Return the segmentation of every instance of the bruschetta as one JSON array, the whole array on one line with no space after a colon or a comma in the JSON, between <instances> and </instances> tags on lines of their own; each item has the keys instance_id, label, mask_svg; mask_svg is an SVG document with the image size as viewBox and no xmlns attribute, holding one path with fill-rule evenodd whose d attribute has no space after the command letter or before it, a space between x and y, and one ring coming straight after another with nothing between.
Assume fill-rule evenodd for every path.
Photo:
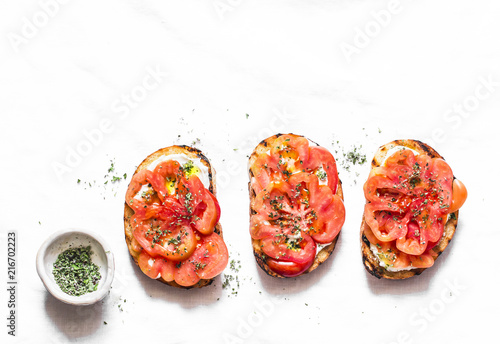
<instances>
[{"instance_id":1,"label":"bruschetta","mask_svg":"<svg viewBox=\"0 0 500 344\"><path fill-rule=\"evenodd\" d=\"M191 288L203 287L210 284L216 276L222 272L228 263L228 251L222 236L222 229L219 222L220 209L216 196L215 172L207 158L197 149L186 146L171 146L157 151L148 156L137 168L128 187L126 194L124 216L125 237L129 252L135 262L148 277L176 287Z\"/></svg>"},{"instance_id":2,"label":"bruschetta","mask_svg":"<svg viewBox=\"0 0 500 344\"><path fill-rule=\"evenodd\" d=\"M334 249L345 219L345 212L341 182L338 175L335 159L328 150L302 136L291 134L277 134L262 141L255 149L249 158L250 234L255 258L258 264L268 275L280 278L295 277L313 271L330 256Z\"/></svg>"},{"instance_id":3,"label":"bruschetta","mask_svg":"<svg viewBox=\"0 0 500 344\"><path fill-rule=\"evenodd\" d=\"M364 187L364 193L366 200L360 234L361 248L364 266L369 273L378 278L393 279L404 279L420 274L426 269L430 267L447 246L455 233L459 214L458 210L463 204L467 196L467 191L463 183L456 179L448 163L431 147L419 141L407 139L394 141L380 147L376 153L371 165L371 170Z\"/></svg>"}]
</instances>

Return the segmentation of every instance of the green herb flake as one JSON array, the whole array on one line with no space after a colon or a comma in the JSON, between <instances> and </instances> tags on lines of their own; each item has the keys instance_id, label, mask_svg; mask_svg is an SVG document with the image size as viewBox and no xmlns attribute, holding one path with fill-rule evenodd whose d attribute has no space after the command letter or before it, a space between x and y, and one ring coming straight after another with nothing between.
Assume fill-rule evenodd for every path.
<instances>
[{"instance_id":1,"label":"green herb flake","mask_svg":"<svg viewBox=\"0 0 500 344\"><path fill-rule=\"evenodd\" d=\"M99 267L92 262L91 257L92 253L91 246L86 247L72 248L68 249L61 253L59 255L53 266L53 275L56 282L63 292L69 295L76 296L80 296L97 290L101 275L99 271Z\"/></svg>"}]
</instances>

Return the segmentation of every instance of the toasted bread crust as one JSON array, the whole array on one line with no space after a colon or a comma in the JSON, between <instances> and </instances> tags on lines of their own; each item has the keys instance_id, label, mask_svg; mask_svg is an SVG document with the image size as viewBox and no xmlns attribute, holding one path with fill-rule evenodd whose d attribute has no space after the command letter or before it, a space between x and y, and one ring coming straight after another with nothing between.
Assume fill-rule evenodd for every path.
<instances>
[{"instance_id":1,"label":"toasted bread crust","mask_svg":"<svg viewBox=\"0 0 500 344\"><path fill-rule=\"evenodd\" d=\"M392 279L392 280L409 278L416 275L420 275L427 268L421 268L404 271L391 272L380 266L378 257L374 255L370 248L370 243L364 234L364 230L367 225L363 214L360 233L360 239L363 264L369 273L378 278ZM432 158L444 158L431 147L424 143L417 140L406 139L408 140L396 140L381 146L375 154L371 164L372 168L380 167L384 161L388 151L397 146L403 146L414 150L420 154L425 154ZM453 213L455 216L450 216L444 227L444 231L443 236L436 246L432 250L437 254L435 260L444 250L452 239L457 226L459 210Z\"/></svg>"},{"instance_id":2,"label":"toasted bread crust","mask_svg":"<svg viewBox=\"0 0 500 344\"><path fill-rule=\"evenodd\" d=\"M265 260L265 255L260 246L260 240L256 240L252 238L251 240L255 258L258 265L270 276L280 278L288 278L278 274L270 269ZM325 262L334 250L340 234L340 232L332 242L323 248L316 256L314 261L310 268L301 274L302 275L310 272L316 269L324 262ZM254 150L249 159L249 166L255 163L256 160L259 155L266 152L270 143L284 134L277 134L260 142L258 146ZM251 181L254 175L249 167L248 170L250 181L248 184L250 200L250 216L257 213L252 209L251 205L256 196L256 194L251 185ZM341 181L339 177L336 194L344 201ZM287 134L298 137L301 135ZM314 141L308 140L312 142Z\"/></svg>"},{"instance_id":3,"label":"toasted bread crust","mask_svg":"<svg viewBox=\"0 0 500 344\"><path fill-rule=\"evenodd\" d=\"M199 158L202 163L208 168L210 185L209 190L216 197L216 190L215 171L211 165L209 160L205 157L201 151L195 148L188 146L182 145L180 146L172 146L160 149L146 157L143 161L137 168L133 175L142 170L145 169L162 155L184 154L193 159ZM133 229L130 220L134 213L134 212L125 201L124 210L124 220L125 238L128 249L131 256L137 265L140 252L134 250L131 244L133 237ZM211 284L214 279L203 280L203 279L193 286L185 287L178 284L174 281L168 282L160 277L156 280L171 286L185 289L200 288ZM214 231L222 237L222 228L220 223L217 223Z\"/></svg>"}]
</instances>

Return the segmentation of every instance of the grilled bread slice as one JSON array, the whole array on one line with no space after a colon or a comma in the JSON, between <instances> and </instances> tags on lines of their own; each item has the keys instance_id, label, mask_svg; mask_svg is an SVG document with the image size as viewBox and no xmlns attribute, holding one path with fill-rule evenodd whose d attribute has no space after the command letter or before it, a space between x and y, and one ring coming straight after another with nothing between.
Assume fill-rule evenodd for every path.
<instances>
[{"instance_id":1,"label":"grilled bread slice","mask_svg":"<svg viewBox=\"0 0 500 344\"><path fill-rule=\"evenodd\" d=\"M277 134L260 142L252 153L249 159L248 172L250 181L248 185L249 189L250 205L250 216L256 214L256 210L252 209L252 204L256 196L256 192L252 187L251 181L254 176L250 167L256 162L258 156L266 153L273 142L279 137L284 134ZM271 269L266 262L266 256L261 247L261 240L256 240L252 238L252 245L255 259L258 265L270 276L280 278L287 278L271 270ZM334 250L340 234L340 232L332 242L324 246L317 254L312 265L305 271L302 274L308 273L318 268L331 255ZM341 181L339 177L338 181L336 195L340 197L342 201L344 200ZM309 139L310 146L319 145L310 140ZM300 135L288 134L296 137Z\"/></svg>"},{"instance_id":2,"label":"grilled bread slice","mask_svg":"<svg viewBox=\"0 0 500 344\"><path fill-rule=\"evenodd\" d=\"M420 275L427 268L417 268L409 270L395 271L389 271L384 267L380 265L380 259L370 250L370 243L364 233L365 228L369 225L365 221L365 217L363 213L360 235L361 248L363 263L367 271L374 276L378 278L393 279L405 279L416 275ZM395 140L380 147L375 154L371 164L372 169L383 165L389 151L393 148L400 146L414 150L420 154L424 154L432 158L443 158L433 148L426 144L416 140L407 139L405 140ZM441 254L451 241L456 230L459 212L457 209L454 213L449 214L447 222L445 223L443 235L439 242L431 249L435 252L434 261Z\"/></svg>"},{"instance_id":3,"label":"grilled bread slice","mask_svg":"<svg viewBox=\"0 0 500 344\"><path fill-rule=\"evenodd\" d=\"M208 174L210 185L208 189L215 197L216 195L216 186L215 171L210 162L203 154L200 150L189 146L182 145L178 146L172 146L160 149L145 158L141 164L137 168L134 175L140 171L145 169L162 156L167 156L175 154L184 154L191 159L200 159L201 163L208 168ZM125 239L130 254L136 264L138 265L138 257L141 252L134 249L138 245L132 245L132 241L134 240L133 229L131 222L131 218L134 214L134 212L125 201L124 212L124 219ZM189 287L182 286L173 281L168 282L160 277L156 280L174 287L187 289L194 288L200 288L211 284L214 279L202 279L194 285ZM222 237L222 228L219 222L218 222L215 227L214 231Z\"/></svg>"}]
</instances>

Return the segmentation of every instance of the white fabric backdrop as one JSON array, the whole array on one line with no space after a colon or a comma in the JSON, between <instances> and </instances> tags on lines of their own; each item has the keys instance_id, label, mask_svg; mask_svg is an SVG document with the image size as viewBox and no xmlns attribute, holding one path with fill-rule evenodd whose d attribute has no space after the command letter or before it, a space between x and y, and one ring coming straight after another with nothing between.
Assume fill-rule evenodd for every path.
<instances>
[{"instance_id":1,"label":"white fabric backdrop","mask_svg":"<svg viewBox=\"0 0 500 344\"><path fill-rule=\"evenodd\" d=\"M326 338L340 342L405 343L441 342L491 342L500 315L499 276L496 262L499 237L497 218L498 208L498 111L500 107L500 3L496 1L265 1L42 1L1 1L0 91L1 223L0 271L7 276L5 232L18 230L18 337L10 338L4 325L0 337L12 342L95 343L142 340L170 343L253 343L304 342ZM397 138L416 138L435 146L469 189L469 198L460 213L459 228L451 244L432 269L407 281L379 281L366 273L361 263L358 232L364 203L362 185L369 171L369 163L348 170L338 167L344 184L347 218L335 253L324 265L309 275L283 281L270 278L254 264L248 231L247 157L260 140L279 131L302 134L333 151L339 160L355 145L370 159L378 146ZM226 271L240 280L236 296L217 279L214 285L200 290L177 290L146 278L129 258L123 236L122 214L125 190L136 165L151 152L172 144L194 144L205 152L218 172L218 196L222 209L221 222L232 259L242 262L240 272ZM35 271L35 256L42 241L55 231L73 226L97 231L111 244L116 260L116 277L110 295L95 307L77 308L62 304L47 293ZM127 181L103 184L112 160L118 175L129 174ZM0 315L8 317L6 277L0 296Z\"/></svg>"}]
</instances>

